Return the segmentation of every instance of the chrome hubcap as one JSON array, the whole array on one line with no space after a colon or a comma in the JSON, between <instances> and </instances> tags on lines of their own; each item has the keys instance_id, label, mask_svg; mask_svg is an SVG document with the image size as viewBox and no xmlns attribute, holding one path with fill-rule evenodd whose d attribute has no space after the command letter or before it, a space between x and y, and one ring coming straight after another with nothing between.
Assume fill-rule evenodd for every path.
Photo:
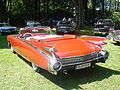
<instances>
[{"instance_id":1,"label":"chrome hubcap","mask_svg":"<svg viewBox=\"0 0 120 90\"><path fill-rule=\"evenodd\" d=\"M33 63L32 64L32 68L35 70L37 70L38 66Z\"/></svg>"},{"instance_id":2,"label":"chrome hubcap","mask_svg":"<svg viewBox=\"0 0 120 90\"><path fill-rule=\"evenodd\" d=\"M12 45L11 47L11 52L14 52Z\"/></svg>"}]
</instances>

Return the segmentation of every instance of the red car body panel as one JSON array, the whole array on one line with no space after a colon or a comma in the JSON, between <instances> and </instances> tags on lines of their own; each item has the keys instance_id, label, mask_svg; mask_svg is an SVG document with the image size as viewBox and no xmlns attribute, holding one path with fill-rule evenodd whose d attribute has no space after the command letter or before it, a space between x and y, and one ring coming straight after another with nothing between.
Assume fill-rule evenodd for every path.
<instances>
[{"instance_id":1,"label":"red car body panel","mask_svg":"<svg viewBox=\"0 0 120 90\"><path fill-rule=\"evenodd\" d=\"M105 38L97 37L90 36L92 37L88 36L90 37L78 37L81 39L86 40L97 41L101 41L105 40Z\"/></svg>"},{"instance_id":2,"label":"red car body panel","mask_svg":"<svg viewBox=\"0 0 120 90\"><path fill-rule=\"evenodd\" d=\"M56 41L52 42L56 44L55 48L59 51L57 53L59 57L64 57L68 56L69 57L70 56L81 55L93 52L101 50L99 49L101 48L94 46L96 45L91 44L87 44L89 43L83 40L71 39L67 39L69 40ZM66 47L64 46L68 46L68 48Z\"/></svg>"}]
</instances>

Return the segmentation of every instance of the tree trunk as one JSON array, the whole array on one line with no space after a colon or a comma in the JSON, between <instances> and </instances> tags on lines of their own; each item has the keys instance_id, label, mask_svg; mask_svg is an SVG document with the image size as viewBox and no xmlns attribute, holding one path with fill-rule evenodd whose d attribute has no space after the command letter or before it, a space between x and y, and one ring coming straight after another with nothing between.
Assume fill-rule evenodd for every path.
<instances>
[{"instance_id":1,"label":"tree trunk","mask_svg":"<svg viewBox=\"0 0 120 90\"><path fill-rule=\"evenodd\" d=\"M46 5L46 11L48 17L49 15L49 0L47 0Z\"/></svg>"},{"instance_id":2,"label":"tree trunk","mask_svg":"<svg viewBox=\"0 0 120 90\"><path fill-rule=\"evenodd\" d=\"M116 0L115 1L115 12L116 10Z\"/></svg>"},{"instance_id":3,"label":"tree trunk","mask_svg":"<svg viewBox=\"0 0 120 90\"><path fill-rule=\"evenodd\" d=\"M117 13L119 10L119 0L117 0Z\"/></svg>"},{"instance_id":4,"label":"tree trunk","mask_svg":"<svg viewBox=\"0 0 120 90\"><path fill-rule=\"evenodd\" d=\"M78 29L79 29L83 28L84 24L84 13L83 4L83 0L78 0L78 4L77 17L77 25Z\"/></svg>"},{"instance_id":5,"label":"tree trunk","mask_svg":"<svg viewBox=\"0 0 120 90\"><path fill-rule=\"evenodd\" d=\"M95 8L96 4L96 0L92 0L92 13L94 13L92 17L92 23L95 23L93 21L95 20L96 14L96 6Z\"/></svg>"},{"instance_id":6,"label":"tree trunk","mask_svg":"<svg viewBox=\"0 0 120 90\"><path fill-rule=\"evenodd\" d=\"M46 12L46 5L45 2L46 4L45 0L43 0L43 2L44 12Z\"/></svg>"},{"instance_id":7,"label":"tree trunk","mask_svg":"<svg viewBox=\"0 0 120 90\"><path fill-rule=\"evenodd\" d=\"M0 1L0 21L2 22L7 20L7 16L6 5L6 0L5 1L1 0Z\"/></svg>"},{"instance_id":8,"label":"tree trunk","mask_svg":"<svg viewBox=\"0 0 120 90\"><path fill-rule=\"evenodd\" d=\"M105 0L102 0L102 11L104 11L104 5L105 7L104 1Z\"/></svg>"},{"instance_id":9,"label":"tree trunk","mask_svg":"<svg viewBox=\"0 0 120 90\"><path fill-rule=\"evenodd\" d=\"M88 10L88 0L84 0L84 4L85 12L85 18L87 18Z\"/></svg>"},{"instance_id":10,"label":"tree trunk","mask_svg":"<svg viewBox=\"0 0 120 90\"><path fill-rule=\"evenodd\" d=\"M110 4L109 11L111 11L111 7L112 1L110 0Z\"/></svg>"}]
</instances>

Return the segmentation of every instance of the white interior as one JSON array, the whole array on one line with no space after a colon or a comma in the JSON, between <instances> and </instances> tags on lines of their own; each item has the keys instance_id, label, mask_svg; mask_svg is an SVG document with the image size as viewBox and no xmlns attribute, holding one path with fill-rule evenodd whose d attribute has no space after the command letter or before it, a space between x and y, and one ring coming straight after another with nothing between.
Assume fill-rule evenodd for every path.
<instances>
[{"instance_id":1,"label":"white interior","mask_svg":"<svg viewBox=\"0 0 120 90\"><path fill-rule=\"evenodd\" d=\"M45 39L58 37L62 37L64 36L56 35L40 35L36 36L31 36L26 38L26 40L30 40L30 38L33 38L38 40L39 39Z\"/></svg>"}]
</instances>

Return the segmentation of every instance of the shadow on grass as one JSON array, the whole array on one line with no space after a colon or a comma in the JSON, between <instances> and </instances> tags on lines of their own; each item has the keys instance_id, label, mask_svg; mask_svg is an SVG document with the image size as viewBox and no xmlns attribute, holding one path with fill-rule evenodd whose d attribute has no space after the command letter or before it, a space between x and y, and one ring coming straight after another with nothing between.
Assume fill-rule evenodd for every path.
<instances>
[{"instance_id":1,"label":"shadow on grass","mask_svg":"<svg viewBox=\"0 0 120 90\"><path fill-rule=\"evenodd\" d=\"M95 67L91 69L88 69L80 70L67 72L69 73L66 75L62 74L64 75L55 76L51 74L50 73L45 71L44 73L39 73L48 79L52 82L64 89L70 90L73 89L82 89L84 88L80 87L80 85L89 83L97 81L100 81L109 77L113 75L113 74L116 75L120 75L120 72L118 71L113 70L99 66L95 66Z\"/></svg>"},{"instance_id":2,"label":"shadow on grass","mask_svg":"<svg viewBox=\"0 0 120 90\"><path fill-rule=\"evenodd\" d=\"M69 71L68 74L64 74L62 73L58 75L57 76L53 75L47 71L43 70L40 71L43 71L38 74L42 75L49 80L58 86L64 89L70 90L73 89L82 89L84 88L80 87L80 85L93 82L98 81L102 81L100 80L106 79L113 75L120 75L120 71L117 71L113 70L103 67L97 65L93 68L86 69L74 71ZM29 62L25 59L20 56L19 56L21 59L31 66L31 63Z\"/></svg>"},{"instance_id":3,"label":"shadow on grass","mask_svg":"<svg viewBox=\"0 0 120 90\"><path fill-rule=\"evenodd\" d=\"M120 42L112 42L112 44L117 45L115 46L120 46Z\"/></svg>"},{"instance_id":4,"label":"shadow on grass","mask_svg":"<svg viewBox=\"0 0 120 90\"><path fill-rule=\"evenodd\" d=\"M9 48L8 45L7 39L7 35L3 35L1 36L0 37L0 49Z\"/></svg>"}]
</instances>

